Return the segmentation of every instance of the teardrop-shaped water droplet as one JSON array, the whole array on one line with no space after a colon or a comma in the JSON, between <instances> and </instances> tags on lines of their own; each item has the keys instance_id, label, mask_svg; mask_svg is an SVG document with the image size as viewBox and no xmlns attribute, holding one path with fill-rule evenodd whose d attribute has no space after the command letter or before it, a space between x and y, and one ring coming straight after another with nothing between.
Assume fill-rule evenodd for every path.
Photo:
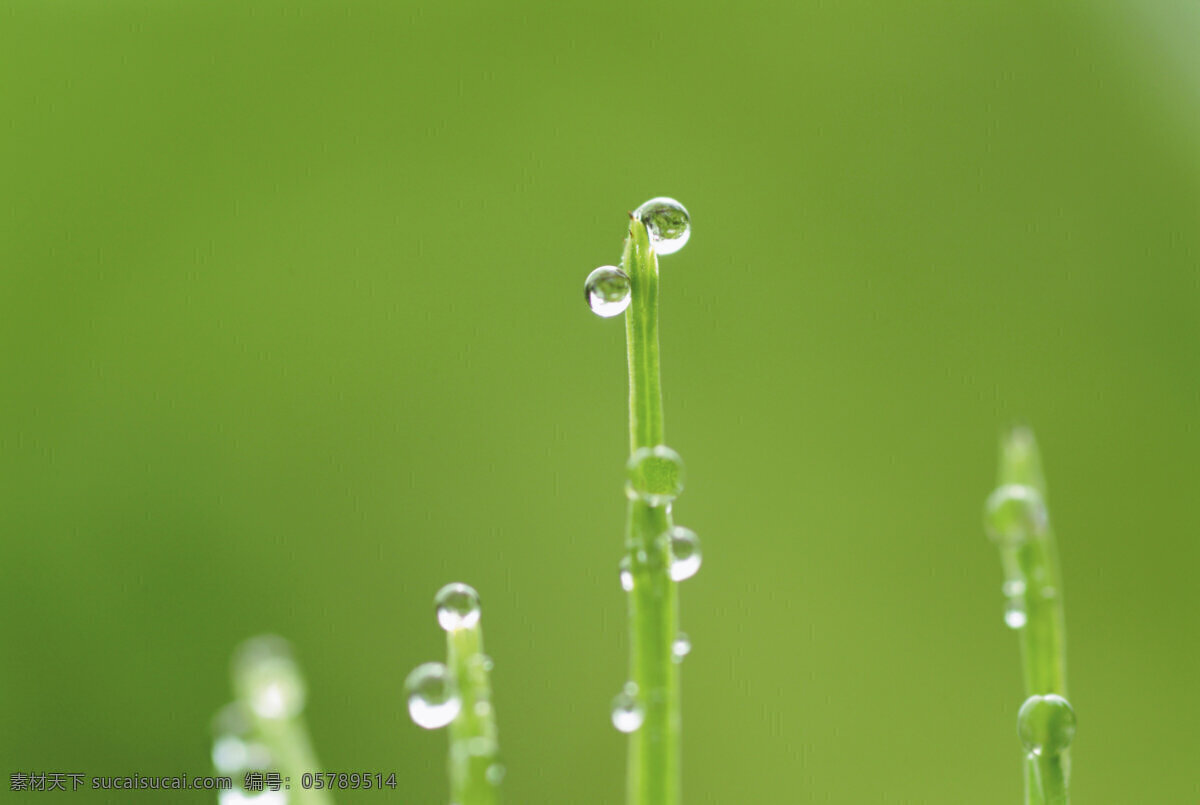
<instances>
[{"instance_id":1,"label":"teardrop-shaped water droplet","mask_svg":"<svg viewBox=\"0 0 1200 805\"><path fill-rule=\"evenodd\" d=\"M626 555L619 561L619 578L622 589L627 592L632 592L634 585L634 579L632 571L632 562L630 557Z\"/></svg>"},{"instance_id":2,"label":"teardrop-shaped water droplet","mask_svg":"<svg viewBox=\"0 0 1200 805\"><path fill-rule=\"evenodd\" d=\"M619 268L612 266L601 266L590 273L585 282L585 298L590 308L596 315L607 318L619 315L627 309L631 300L631 282L629 276Z\"/></svg>"},{"instance_id":3,"label":"teardrop-shaped water droplet","mask_svg":"<svg viewBox=\"0 0 1200 805\"><path fill-rule=\"evenodd\" d=\"M681 526L675 526L668 533L668 544L670 556L669 573L670 578L677 582L685 580L695 575L701 567L702 556L699 538L693 531Z\"/></svg>"},{"instance_id":4,"label":"teardrop-shaped water droplet","mask_svg":"<svg viewBox=\"0 0 1200 805\"><path fill-rule=\"evenodd\" d=\"M1004 613L1004 622L1009 628L1016 629L1022 628L1026 625L1027 619L1027 613L1022 599L1018 598L1011 598L1006 603Z\"/></svg>"},{"instance_id":5,"label":"teardrop-shaped water droplet","mask_svg":"<svg viewBox=\"0 0 1200 805\"><path fill-rule=\"evenodd\" d=\"M275 720L293 717L303 710L306 697L306 685L293 656L290 645L285 639L271 634L248 639L236 650L233 661L234 685L241 699L259 718Z\"/></svg>"},{"instance_id":6,"label":"teardrop-shaped water droplet","mask_svg":"<svg viewBox=\"0 0 1200 805\"><path fill-rule=\"evenodd\" d=\"M438 623L447 632L459 629L472 628L477 625L480 619L480 605L478 593L468 585L460 583L446 584L436 595L434 600Z\"/></svg>"},{"instance_id":7,"label":"teardrop-shaped water droplet","mask_svg":"<svg viewBox=\"0 0 1200 805\"><path fill-rule=\"evenodd\" d=\"M614 727L624 733L632 733L640 728L644 720L644 708L638 697L638 691L635 683L630 682L626 684L622 690L613 700L611 716Z\"/></svg>"},{"instance_id":8,"label":"teardrop-shaped water droplet","mask_svg":"<svg viewBox=\"0 0 1200 805\"><path fill-rule=\"evenodd\" d=\"M645 225L650 238L652 248L660 256L672 254L683 248L690 238L690 217L686 209L680 202L668 197L658 197L641 204L634 213L635 217Z\"/></svg>"},{"instance_id":9,"label":"teardrop-shaped water droplet","mask_svg":"<svg viewBox=\"0 0 1200 805\"><path fill-rule=\"evenodd\" d=\"M684 485L684 467L681 457L672 449L664 445L659 445L652 447L642 447L633 452L626 466L627 476L626 492L631 499L640 498L650 506L662 506L670 503L682 492Z\"/></svg>"},{"instance_id":10,"label":"teardrop-shaped water droplet","mask_svg":"<svg viewBox=\"0 0 1200 805\"><path fill-rule=\"evenodd\" d=\"M1045 504L1040 493L1034 487L1018 484L1009 484L997 488L988 498L985 509L985 525L990 538L998 544L1012 546L1018 545L1029 540L1044 537L1048 527L1048 516Z\"/></svg>"},{"instance_id":11,"label":"teardrop-shaped water droplet","mask_svg":"<svg viewBox=\"0 0 1200 805\"><path fill-rule=\"evenodd\" d=\"M420 665L410 673L405 682L409 713L416 724L427 729L438 729L451 723L458 715L461 709L461 701L453 687L447 667L443 663L431 662Z\"/></svg>"},{"instance_id":12,"label":"teardrop-shaped water droplet","mask_svg":"<svg viewBox=\"0 0 1200 805\"><path fill-rule=\"evenodd\" d=\"M1023 704L1018 715L1018 734L1026 750L1035 756L1059 754L1069 746L1075 734L1076 720L1073 709L1066 699L1056 694L1030 696Z\"/></svg>"},{"instance_id":13,"label":"teardrop-shaped water droplet","mask_svg":"<svg viewBox=\"0 0 1200 805\"><path fill-rule=\"evenodd\" d=\"M672 658L675 663L681 663L686 656L690 653L692 646L689 638L685 633L679 632L672 644Z\"/></svg>"}]
</instances>

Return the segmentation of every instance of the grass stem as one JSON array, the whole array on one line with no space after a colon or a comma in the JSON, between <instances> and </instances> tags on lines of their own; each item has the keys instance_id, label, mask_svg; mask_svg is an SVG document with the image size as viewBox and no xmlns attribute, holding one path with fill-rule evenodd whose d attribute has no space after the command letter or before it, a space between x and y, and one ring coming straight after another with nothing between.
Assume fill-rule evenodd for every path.
<instances>
[{"instance_id":1,"label":"grass stem","mask_svg":"<svg viewBox=\"0 0 1200 805\"><path fill-rule=\"evenodd\" d=\"M477 619L473 624L447 631L447 662L461 705L460 713L449 726L450 749L449 766L451 801L457 805L496 805L500 802L499 785L504 770L498 761L498 739L496 721L491 699L490 671L491 661L483 652L482 629Z\"/></svg>"},{"instance_id":2,"label":"grass stem","mask_svg":"<svg viewBox=\"0 0 1200 805\"><path fill-rule=\"evenodd\" d=\"M681 713L679 667L673 660L672 644L678 633L678 585L669 577L669 545L661 538L672 527L669 505L653 506L637 498L629 503L627 541L634 584L628 601L631 636L631 682L635 683L644 713L643 724L630 735L627 796L628 805L679 805L681 784L680 761ZM626 313L630 392L630 451L663 444L663 415L658 336L658 265L645 226L635 218L631 223L621 266L631 279L631 303Z\"/></svg>"}]
</instances>

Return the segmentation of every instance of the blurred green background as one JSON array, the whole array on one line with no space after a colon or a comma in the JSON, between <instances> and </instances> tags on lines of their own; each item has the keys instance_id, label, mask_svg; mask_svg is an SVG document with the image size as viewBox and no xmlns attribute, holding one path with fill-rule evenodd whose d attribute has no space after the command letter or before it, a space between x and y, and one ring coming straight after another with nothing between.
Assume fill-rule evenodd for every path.
<instances>
[{"instance_id":1,"label":"blurred green background","mask_svg":"<svg viewBox=\"0 0 1200 805\"><path fill-rule=\"evenodd\" d=\"M445 581L466 580L482 592L511 803L616 803L623 795L624 743L606 709L626 672L625 604L616 577L625 514L620 475L626 448L623 324L592 317L580 298L586 272L619 258L626 212L651 195L674 195L691 208L695 232L687 249L663 261L662 331L668 441L688 460L690 485L675 513L705 540L705 569L683 588L683 621L695 647L684 668L686 797L689 802L1018 803L1022 786L1015 716L1022 699L1016 637L1002 626L999 561L980 524L1001 426L1021 418L1041 435L1064 567L1072 698L1079 715L1073 789L1078 803L1174 803L1200 800L1196 503L1200 452L1200 8L1194 2L1030 3L696 3L0 2L0 607L0 772L27 771L209 774L209 717L229 697L228 654L241 638L270 630L291 638L310 680L309 725L329 770L396 770L401 788L351 801L445 802L445 737L409 723L400 686L410 667L443 654L431 596ZM195 793L121 796L120 802L213 802Z\"/></svg>"}]
</instances>

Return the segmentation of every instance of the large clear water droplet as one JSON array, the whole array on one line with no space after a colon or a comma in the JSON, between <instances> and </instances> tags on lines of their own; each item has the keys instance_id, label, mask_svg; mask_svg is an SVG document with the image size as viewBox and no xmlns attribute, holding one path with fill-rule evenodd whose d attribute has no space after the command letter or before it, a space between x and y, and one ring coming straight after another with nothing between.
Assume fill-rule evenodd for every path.
<instances>
[{"instance_id":1,"label":"large clear water droplet","mask_svg":"<svg viewBox=\"0 0 1200 805\"><path fill-rule=\"evenodd\" d=\"M679 632L672 643L672 658L675 663L681 663L686 656L690 653L692 646L689 638L685 633Z\"/></svg>"},{"instance_id":2,"label":"large clear water droplet","mask_svg":"<svg viewBox=\"0 0 1200 805\"><path fill-rule=\"evenodd\" d=\"M306 697L306 685L293 656L290 645L285 639L271 634L248 639L235 652L233 663L234 686L243 702L260 718L273 720L293 717L303 710Z\"/></svg>"},{"instance_id":3,"label":"large clear water droplet","mask_svg":"<svg viewBox=\"0 0 1200 805\"><path fill-rule=\"evenodd\" d=\"M452 583L446 585L437 592L434 602L438 621L441 627L448 632L475 627L479 623L481 613L479 597L475 589L463 583Z\"/></svg>"},{"instance_id":4,"label":"large clear water droplet","mask_svg":"<svg viewBox=\"0 0 1200 805\"><path fill-rule=\"evenodd\" d=\"M680 202L668 197L657 197L643 203L634 212L635 217L644 224L648 232L652 247L659 256L672 254L683 248L690 238L690 217L687 210Z\"/></svg>"},{"instance_id":5,"label":"large clear water droplet","mask_svg":"<svg viewBox=\"0 0 1200 805\"><path fill-rule=\"evenodd\" d=\"M1073 709L1066 699L1056 694L1030 696L1023 704L1018 715L1018 734L1026 750L1035 756L1059 754L1069 746L1075 734L1076 720Z\"/></svg>"},{"instance_id":6,"label":"large clear water droplet","mask_svg":"<svg viewBox=\"0 0 1200 805\"><path fill-rule=\"evenodd\" d=\"M985 508L985 524L989 537L995 542L1002 545L1014 546L1033 539L1044 537L1048 528L1048 513L1041 494L1033 487L1020 484L1010 484L999 487L989 496Z\"/></svg>"},{"instance_id":7,"label":"large clear water droplet","mask_svg":"<svg viewBox=\"0 0 1200 805\"><path fill-rule=\"evenodd\" d=\"M702 556L699 538L693 531L681 526L675 526L668 533L668 546L670 557L668 572L671 579L677 582L688 579L695 575L701 567Z\"/></svg>"},{"instance_id":8,"label":"large clear water droplet","mask_svg":"<svg viewBox=\"0 0 1200 805\"><path fill-rule=\"evenodd\" d=\"M601 266L590 273L585 282L585 298L591 310L601 317L614 317L624 312L629 306L631 299L631 282L629 276L619 268L612 266Z\"/></svg>"},{"instance_id":9,"label":"large clear water droplet","mask_svg":"<svg viewBox=\"0 0 1200 805\"><path fill-rule=\"evenodd\" d=\"M411 672L405 682L410 716L417 725L427 729L436 729L444 727L454 721L461 709L461 701L455 690L447 667L443 663L431 662L420 665Z\"/></svg>"},{"instance_id":10,"label":"large clear water droplet","mask_svg":"<svg viewBox=\"0 0 1200 805\"><path fill-rule=\"evenodd\" d=\"M651 506L669 505L684 489L684 466L681 458L675 451L663 444L652 447L643 447L634 451L626 465L627 477L626 492L630 498L640 498Z\"/></svg>"},{"instance_id":11,"label":"large clear water droplet","mask_svg":"<svg viewBox=\"0 0 1200 805\"><path fill-rule=\"evenodd\" d=\"M1004 622L1009 628L1016 629L1021 629L1027 624L1027 613L1022 599L1018 598L1011 598L1006 603L1004 613Z\"/></svg>"},{"instance_id":12,"label":"large clear water droplet","mask_svg":"<svg viewBox=\"0 0 1200 805\"><path fill-rule=\"evenodd\" d=\"M644 720L644 709L638 697L638 690L635 683L629 681L613 700L611 716L614 727L624 733L632 733L640 728Z\"/></svg>"}]
</instances>

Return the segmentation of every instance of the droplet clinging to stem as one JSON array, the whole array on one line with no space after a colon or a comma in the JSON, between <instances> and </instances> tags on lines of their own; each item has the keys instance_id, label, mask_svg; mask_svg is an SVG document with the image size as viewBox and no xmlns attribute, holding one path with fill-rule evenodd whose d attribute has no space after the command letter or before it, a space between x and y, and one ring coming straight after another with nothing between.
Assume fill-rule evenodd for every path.
<instances>
[{"instance_id":1,"label":"droplet clinging to stem","mask_svg":"<svg viewBox=\"0 0 1200 805\"><path fill-rule=\"evenodd\" d=\"M590 308L596 315L607 318L619 315L628 308L631 300L631 282L629 276L619 268L612 266L601 266L590 273L585 282L585 298Z\"/></svg>"},{"instance_id":2,"label":"droplet clinging to stem","mask_svg":"<svg viewBox=\"0 0 1200 805\"><path fill-rule=\"evenodd\" d=\"M666 197L657 197L645 202L637 208L633 215L646 226L652 249L660 256L672 254L683 248L690 238L690 217L685 207L674 199Z\"/></svg>"},{"instance_id":3,"label":"droplet clinging to stem","mask_svg":"<svg viewBox=\"0 0 1200 805\"><path fill-rule=\"evenodd\" d=\"M419 666L410 673L405 682L409 712L412 719L417 725L427 729L437 729L447 726L457 717L461 709L461 701L454 688L449 669L441 662L429 662Z\"/></svg>"}]
</instances>

